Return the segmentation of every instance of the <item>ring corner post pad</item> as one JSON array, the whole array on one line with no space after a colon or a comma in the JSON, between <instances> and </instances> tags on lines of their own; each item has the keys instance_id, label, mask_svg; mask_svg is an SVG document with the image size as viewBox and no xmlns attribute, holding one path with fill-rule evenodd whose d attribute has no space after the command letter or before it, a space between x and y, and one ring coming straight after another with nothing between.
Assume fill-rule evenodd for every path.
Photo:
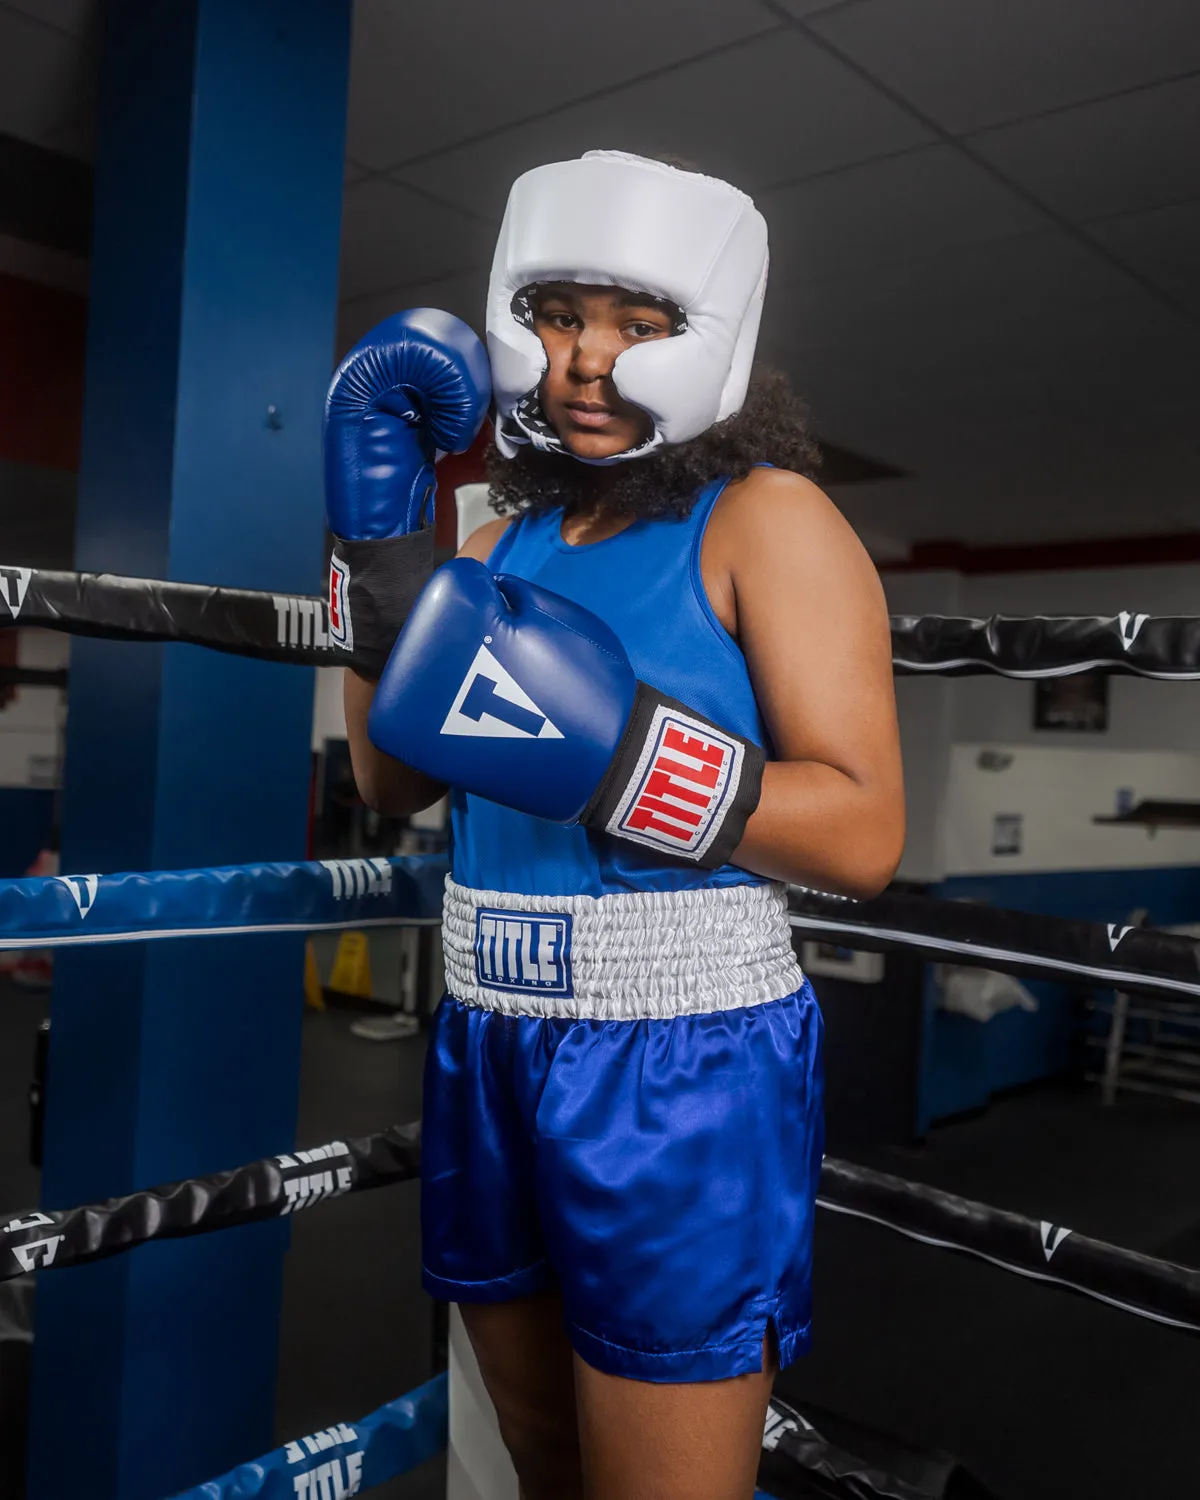
<instances>
[{"instance_id":1,"label":"ring corner post pad","mask_svg":"<svg viewBox=\"0 0 1200 1500\"><path fill-rule=\"evenodd\" d=\"M322 526L319 399L328 379L336 303L351 0L269 0L243 7L216 0L113 0L104 7L83 431L74 564L80 571L309 594L320 573ZM57 957L45 1129L44 1204L53 1208L127 1193L147 1181L178 1180L291 1147L295 1132L304 936L270 934L61 948ZM29 1430L28 1491L42 1500L160 1500L272 1446L285 1228L266 1222L231 1233L156 1245L91 1267L39 1276ZM63 808L63 868L68 874L192 868L304 855L313 688L310 672L197 648L79 638L73 644ZM268 424L270 407L297 420Z\"/></svg>"}]
</instances>

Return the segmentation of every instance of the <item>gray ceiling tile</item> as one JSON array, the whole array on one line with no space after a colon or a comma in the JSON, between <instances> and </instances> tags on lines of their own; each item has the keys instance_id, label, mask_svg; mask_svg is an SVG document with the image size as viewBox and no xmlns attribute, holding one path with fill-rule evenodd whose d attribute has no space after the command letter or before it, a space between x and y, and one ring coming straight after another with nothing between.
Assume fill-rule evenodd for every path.
<instances>
[{"instance_id":1,"label":"gray ceiling tile","mask_svg":"<svg viewBox=\"0 0 1200 1500\"><path fill-rule=\"evenodd\" d=\"M431 5L398 4L395 0L356 0L349 117L349 151L371 167L382 168L529 117L771 27L775 22L762 8L736 0L607 0L601 17L591 7L547 6L543 0L511 0L482 6L477 0L443 0Z\"/></svg>"},{"instance_id":2,"label":"gray ceiling tile","mask_svg":"<svg viewBox=\"0 0 1200 1500\"><path fill-rule=\"evenodd\" d=\"M814 29L950 131L962 132L1133 87L1200 67L1200 9L1195 0L968 0L865 0L811 20Z\"/></svg>"},{"instance_id":3,"label":"gray ceiling tile","mask_svg":"<svg viewBox=\"0 0 1200 1500\"><path fill-rule=\"evenodd\" d=\"M87 107L82 107L65 117L62 121L46 132L40 143L50 149L82 161L94 161L96 153L96 130L97 124L94 106L94 89L89 89Z\"/></svg>"},{"instance_id":4,"label":"gray ceiling tile","mask_svg":"<svg viewBox=\"0 0 1200 1500\"><path fill-rule=\"evenodd\" d=\"M100 6L99 0L5 0L5 8L21 12L45 26L68 32L74 35L93 35L98 26Z\"/></svg>"},{"instance_id":5,"label":"gray ceiling tile","mask_svg":"<svg viewBox=\"0 0 1200 1500\"><path fill-rule=\"evenodd\" d=\"M849 4L856 4L859 0L780 0L783 9L797 19L805 19L817 14L844 8Z\"/></svg>"},{"instance_id":6,"label":"gray ceiling tile","mask_svg":"<svg viewBox=\"0 0 1200 1500\"><path fill-rule=\"evenodd\" d=\"M1016 341L1041 340L1049 352L1097 327L1119 305L1123 324L1146 335L1178 332L1178 321L1106 260L1057 231L1050 231L949 249L909 263L809 281L773 279L768 289L764 319L764 341L775 341L781 331L799 360L846 365L851 374L859 362L887 355L914 371L990 362Z\"/></svg>"},{"instance_id":7,"label":"gray ceiling tile","mask_svg":"<svg viewBox=\"0 0 1200 1500\"><path fill-rule=\"evenodd\" d=\"M1055 517L1038 510L1043 535L1088 533L1099 496L1124 486L1124 505L1137 493L1137 507L1122 529L1170 530L1183 485L1200 473L1200 454L1192 438L1197 389L1190 333L1111 268L1063 235L1044 233L948 251L917 263L770 289L760 352L788 370L813 412L815 426L827 439L907 467L921 484L957 497L946 536L1022 535L1008 497L1037 492L1039 507L1057 506ZM1150 449L1161 459L1158 490L1130 482L1136 460ZM891 530L920 536L903 506L886 521ZM886 519L855 511L865 524ZM998 504L1007 508L998 519L987 511Z\"/></svg>"},{"instance_id":8,"label":"gray ceiling tile","mask_svg":"<svg viewBox=\"0 0 1200 1500\"><path fill-rule=\"evenodd\" d=\"M341 297L348 298L417 282L490 262L494 236L491 227L457 211L430 201L423 195L379 178L349 186L344 195L341 271Z\"/></svg>"},{"instance_id":9,"label":"gray ceiling tile","mask_svg":"<svg viewBox=\"0 0 1200 1500\"><path fill-rule=\"evenodd\" d=\"M1058 212L1076 221L1151 208L1200 195L1200 76L974 135L969 144L1002 172Z\"/></svg>"},{"instance_id":10,"label":"gray ceiling tile","mask_svg":"<svg viewBox=\"0 0 1200 1500\"><path fill-rule=\"evenodd\" d=\"M969 541L1029 543L1057 538L1162 533L1195 529L1194 492L1200 484L1200 452L1181 439L1177 424L1174 433L1115 423L1075 421L1060 415L1040 425L1022 420L971 425L951 410L903 408L897 402L897 433L877 433L884 443L906 437L913 451L913 478L841 491L836 498L857 526L882 528L913 538L957 538ZM841 430L834 424L831 437L861 446L875 434Z\"/></svg>"},{"instance_id":11,"label":"gray ceiling tile","mask_svg":"<svg viewBox=\"0 0 1200 1500\"><path fill-rule=\"evenodd\" d=\"M1071 443L1073 435L1063 432L1040 445L1033 443L1002 452L961 451L913 479L858 486L837 491L835 499L855 528L869 535L876 529L918 540L956 539L981 545L1035 545L1041 542L1136 535L1167 535L1194 528L1194 510L1190 518L1186 495L1200 484L1200 461L1183 454L1169 472L1148 474L1145 449L1129 434L1111 434L1085 448L1075 447L1080 461L1063 466L1061 445Z\"/></svg>"},{"instance_id":12,"label":"gray ceiling tile","mask_svg":"<svg viewBox=\"0 0 1200 1500\"><path fill-rule=\"evenodd\" d=\"M656 80L635 84L529 125L497 133L486 141L451 151L402 172L402 179L500 217L510 181L519 173L545 161L562 159L596 147L679 154L751 191L928 141L930 134L802 37L785 31L683 66Z\"/></svg>"},{"instance_id":13,"label":"gray ceiling tile","mask_svg":"<svg viewBox=\"0 0 1200 1500\"><path fill-rule=\"evenodd\" d=\"M940 145L856 166L762 196L759 202L771 229L773 277L826 277L858 268L896 264L952 247L1019 234L1045 227L1045 218L951 146Z\"/></svg>"},{"instance_id":14,"label":"gray ceiling tile","mask_svg":"<svg viewBox=\"0 0 1200 1500\"><path fill-rule=\"evenodd\" d=\"M1164 291L1173 298L1175 302L1189 310L1191 318L1200 323L1200 287L1194 274L1190 274L1186 277L1172 279L1164 278L1159 283Z\"/></svg>"},{"instance_id":15,"label":"gray ceiling tile","mask_svg":"<svg viewBox=\"0 0 1200 1500\"><path fill-rule=\"evenodd\" d=\"M79 91L87 86L95 67L90 56L78 40L0 8L0 132L40 144L48 144L47 139L73 111Z\"/></svg>"},{"instance_id":16,"label":"gray ceiling tile","mask_svg":"<svg viewBox=\"0 0 1200 1500\"><path fill-rule=\"evenodd\" d=\"M1099 241L1153 282L1171 288L1190 281L1200 294L1200 203L1199 199L1144 213L1117 217L1085 226L1087 235Z\"/></svg>"},{"instance_id":17,"label":"gray ceiling tile","mask_svg":"<svg viewBox=\"0 0 1200 1500\"><path fill-rule=\"evenodd\" d=\"M339 308L338 327L338 359L354 343L383 319L400 310L425 306L438 308L461 318L483 336L487 278L486 270L399 287L388 292L345 300Z\"/></svg>"},{"instance_id":18,"label":"gray ceiling tile","mask_svg":"<svg viewBox=\"0 0 1200 1500\"><path fill-rule=\"evenodd\" d=\"M96 151L99 59L94 49L84 49L76 57L69 94L62 100L62 112L57 122L46 131L41 142L45 147L81 160L93 161Z\"/></svg>"},{"instance_id":19,"label":"gray ceiling tile","mask_svg":"<svg viewBox=\"0 0 1200 1500\"><path fill-rule=\"evenodd\" d=\"M4 234L0 234L0 273L17 277L59 289L80 297L87 297L89 289L89 265L85 259L70 253L42 246Z\"/></svg>"}]
</instances>

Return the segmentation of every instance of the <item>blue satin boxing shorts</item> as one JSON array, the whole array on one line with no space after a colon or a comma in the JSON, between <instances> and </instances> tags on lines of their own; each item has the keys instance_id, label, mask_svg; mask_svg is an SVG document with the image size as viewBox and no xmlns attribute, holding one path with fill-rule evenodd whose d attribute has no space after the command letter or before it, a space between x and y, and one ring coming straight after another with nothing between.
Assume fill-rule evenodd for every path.
<instances>
[{"instance_id":1,"label":"blue satin boxing shorts","mask_svg":"<svg viewBox=\"0 0 1200 1500\"><path fill-rule=\"evenodd\" d=\"M589 1365L615 1375L660 1382L712 1381L762 1369L764 1336L773 1337L783 1366L805 1351L810 1341L813 1219L823 1145L820 1009L795 965L786 928L770 963L751 936L752 963L729 963L719 944L696 948L673 1001L660 983L615 985L585 955L613 943L581 944L580 898L525 898L467 891L457 920L444 925L449 990L434 1019L426 1063L422 1165L423 1282L433 1297L458 1302L504 1302L559 1284L572 1345ZM587 1014L549 1015L566 1001L517 993L503 979L507 971L552 986L569 943L574 957L573 998ZM777 989L785 974L799 982L780 998L744 1004L765 986ZM703 1009L723 983L736 1002L730 1009Z\"/></svg>"}]
</instances>

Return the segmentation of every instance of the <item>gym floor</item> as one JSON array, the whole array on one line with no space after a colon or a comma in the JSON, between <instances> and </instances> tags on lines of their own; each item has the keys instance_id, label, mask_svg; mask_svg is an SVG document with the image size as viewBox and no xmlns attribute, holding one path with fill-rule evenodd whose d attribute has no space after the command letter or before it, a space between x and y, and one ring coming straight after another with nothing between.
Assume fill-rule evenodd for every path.
<instances>
[{"instance_id":1,"label":"gym floor","mask_svg":"<svg viewBox=\"0 0 1200 1500\"><path fill-rule=\"evenodd\" d=\"M874 1227L824 1213L818 1218L815 1352L781 1376L779 1394L796 1403L808 1401L924 1446L953 1452L1002 1500L1130 1500L1194 1490L1200 1339L909 1241ZM1149 1253L1200 1266L1200 1107L1131 1096L1105 1112L1091 1089L1056 1083L995 1102L984 1114L937 1129L921 1149L857 1155L862 1162ZM360 1415L427 1379L431 1368L431 1305L420 1290L416 1184L341 1199L296 1217L286 1271L277 1424L281 1440ZM354 1038L345 1012L306 1015L298 1143L312 1145L411 1119L418 1114L422 1041L375 1044ZM27 1163L27 1093L35 1032L48 1001L0 981L0 1205L17 1209L37 1201L37 1174ZM444 1466L438 1461L375 1492L387 1500L434 1500L444 1494Z\"/></svg>"}]
</instances>

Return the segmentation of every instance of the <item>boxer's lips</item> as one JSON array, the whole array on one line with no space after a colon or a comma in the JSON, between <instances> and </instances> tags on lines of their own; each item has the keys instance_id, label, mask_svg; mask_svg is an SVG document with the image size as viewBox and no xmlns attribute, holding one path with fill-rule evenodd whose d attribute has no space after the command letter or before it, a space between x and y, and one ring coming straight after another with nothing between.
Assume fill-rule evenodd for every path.
<instances>
[{"instance_id":1,"label":"boxer's lips","mask_svg":"<svg viewBox=\"0 0 1200 1500\"><path fill-rule=\"evenodd\" d=\"M601 427L609 422L615 414L607 407L597 403L568 403L566 408L573 422L580 426L591 428Z\"/></svg>"}]
</instances>

